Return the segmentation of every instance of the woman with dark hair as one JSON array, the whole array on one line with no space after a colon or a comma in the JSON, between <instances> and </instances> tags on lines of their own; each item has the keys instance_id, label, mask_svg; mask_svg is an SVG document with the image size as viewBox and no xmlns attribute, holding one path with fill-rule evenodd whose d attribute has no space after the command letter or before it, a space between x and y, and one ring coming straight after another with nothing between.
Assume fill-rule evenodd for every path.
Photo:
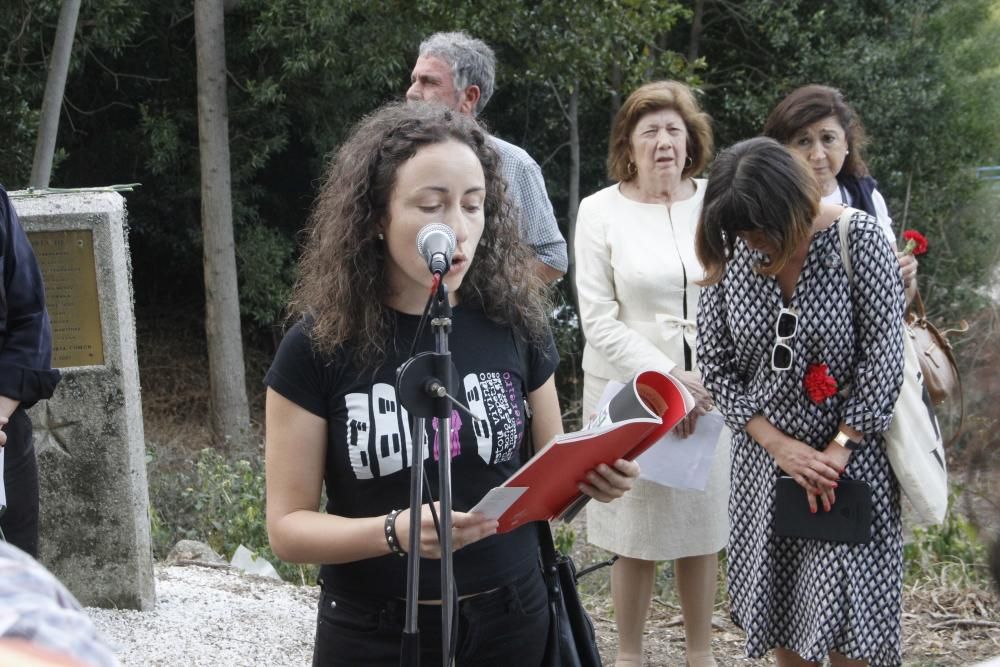
<instances>
[{"instance_id":1,"label":"woman with dark hair","mask_svg":"<svg viewBox=\"0 0 1000 667\"><path fill-rule=\"evenodd\" d=\"M704 382L733 431L732 448L728 581L733 621L747 633L747 655L758 659L774 648L778 665L817 665L828 657L835 667L867 664L885 667L900 664L902 553L899 487L888 460L881 432L889 426L902 378L902 285L897 261L875 218L858 210L845 217L841 206L820 203L820 193L806 163L770 138L744 140L721 153L713 165L697 235L697 253L707 272L698 310L698 355ZM776 485L780 476L789 475L802 489L811 513L835 511L840 477L867 482L872 496L871 539L866 543L824 541L775 534ZM841 258L839 227L848 223L849 252L854 276L849 278Z\"/></svg>"},{"instance_id":2,"label":"woman with dark hair","mask_svg":"<svg viewBox=\"0 0 1000 667\"><path fill-rule=\"evenodd\" d=\"M582 200L577 221L575 251L581 320L586 339L584 354L584 414L592 414L609 380L624 382L641 369L652 368L674 375L697 399L697 406L676 429L681 438L693 433L699 416L711 409L711 401L698 373L694 350L694 320L702 269L694 253L694 233L707 183L696 177L712 158L713 142L710 119L700 108L690 88L676 81L649 82L632 93L616 115L609 144L608 173L616 183ZM637 667L641 664L643 631L653 591L657 560L672 560L683 615L688 665L695 667L715 666L711 645L711 619L717 590L718 554L727 540L728 440L725 434L718 445L705 491L672 488L641 479L634 490L617 502L587 507L588 541L621 556L612 568L612 590L618 634L617 667Z\"/></svg>"},{"instance_id":3,"label":"woman with dark hair","mask_svg":"<svg viewBox=\"0 0 1000 667\"><path fill-rule=\"evenodd\" d=\"M360 122L334 157L311 218L291 307L300 318L284 338L266 378L266 460L268 532L275 555L290 562L321 564L321 593L314 656L314 665L398 665L402 632L409 533L409 496L411 427L394 390L395 370L406 360L416 337L419 349L432 349L431 329L418 326L433 279L415 244L418 231L435 222L452 228L458 244L444 281L453 307L450 351L466 396L476 396L476 421L451 412L454 573L457 592L457 664L496 665L539 665L550 623L546 592L538 563L536 526L496 535L497 522L466 511L520 467L525 406L532 412L531 437L542 444L563 429L553 376L557 363L541 282L530 268L531 252L522 242L508 202L496 152L473 118L431 105L389 105ZM422 663L441 664L440 567L421 567L419 617ZM582 491L603 502L621 495L638 475L637 464L619 459L613 467L601 466L579 483ZM420 557L437 560L442 554L429 505L422 508ZM424 463L431 488L437 488L437 455L431 446ZM325 481L326 513L317 511ZM426 437L436 443L436 419Z\"/></svg>"},{"instance_id":4,"label":"woman with dark hair","mask_svg":"<svg viewBox=\"0 0 1000 667\"><path fill-rule=\"evenodd\" d=\"M877 219L890 242L895 246L896 240L886 203L868 169L863 157L863 150L867 143L867 137L858 114L846 101L840 91L831 87L813 84L797 88L774 107L765 123L763 134L780 142L806 159L821 189L821 202L853 207L865 211ZM916 287L917 260L912 253L897 253L907 294L911 296Z\"/></svg>"}]
</instances>

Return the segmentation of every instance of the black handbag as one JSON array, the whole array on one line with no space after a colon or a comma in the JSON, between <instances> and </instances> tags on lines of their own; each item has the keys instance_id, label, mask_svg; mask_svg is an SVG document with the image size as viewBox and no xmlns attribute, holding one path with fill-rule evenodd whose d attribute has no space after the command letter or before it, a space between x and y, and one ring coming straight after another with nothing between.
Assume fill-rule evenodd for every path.
<instances>
[{"instance_id":1,"label":"black handbag","mask_svg":"<svg viewBox=\"0 0 1000 667\"><path fill-rule=\"evenodd\" d=\"M603 667L596 641L596 635L593 622L581 603L577 588L578 577L614 563L618 556L587 568L578 574L574 563L570 557L556 550L549 522L539 521L537 525L542 573L548 593L550 620L545 652L540 667ZM531 430L532 418L530 406L527 401L528 387L522 383L526 421L521 446L522 463L529 460L533 451ZM514 334L514 345L522 362L522 378L527 377L529 365L527 348L519 335Z\"/></svg>"},{"instance_id":2,"label":"black handbag","mask_svg":"<svg viewBox=\"0 0 1000 667\"><path fill-rule=\"evenodd\" d=\"M550 623L546 651L540 667L603 667L596 642L596 635L593 622L581 603L577 589L577 574L575 565L571 558L556 550L549 525L545 522L537 522L543 573L549 595Z\"/></svg>"}]
</instances>

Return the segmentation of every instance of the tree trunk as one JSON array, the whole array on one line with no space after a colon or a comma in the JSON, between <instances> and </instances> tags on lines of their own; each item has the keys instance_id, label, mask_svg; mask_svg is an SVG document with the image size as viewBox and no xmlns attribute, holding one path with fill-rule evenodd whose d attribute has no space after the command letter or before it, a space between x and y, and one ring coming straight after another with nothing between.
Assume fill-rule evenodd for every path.
<instances>
[{"instance_id":1,"label":"tree trunk","mask_svg":"<svg viewBox=\"0 0 1000 667\"><path fill-rule=\"evenodd\" d=\"M49 186L58 130L58 125L81 0L63 0L60 11L53 50L51 56L43 100L30 182L31 188L45 188Z\"/></svg>"},{"instance_id":2,"label":"tree trunk","mask_svg":"<svg viewBox=\"0 0 1000 667\"><path fill-rule=\"evenodd\" d=\"M703 31L703 20L705 0L695 0L690 36L687 58L689 66L699 57L700 41Z\"/></svg>"},{"instance_id":3,"label":"tree trunk","mask_svg":"<svg viewBox=\"0 0 1000 667\"><path fill-rule=\"evenodd\" d=\"M574 87L569 97L567 111L569 130L570 170L567 212L568 222L567 226L568 266L567 276L570 293L575 308L579 313L579 308L575 285L575 273L574 248L575 228L580 196L580 143L578 113L578 103L579 99L578 84L574 81Z\"/></svg>"},{"instance_id":4,"label":"tree trunk","mask_svg":"<svg viewBox=\"0 0 1000 667\"><path fill-rule=\"evenodd\" d=\"M614 120L622 104L622 95L623 75L621 66L617 61L611 64L610 78L611 90L609 127L613 127Z\"/></svg>"},{"instance_id":5,"label":"tree trunk","mask_svg":"<svg viewBox=\"0 0 1000 667\"><path fill-rule=\"evenodd\" d=\"M195 0L194 9L197 62L197 96L201 181L201 208L203 235L203 260L206 301L206 334L208 347L213 435L222 443L237 442L248 433L249 417L241 334L232 211L230 158L228 138L228 111L226 89L225 38L222 0Z\"/></svg>"}]
</instances>

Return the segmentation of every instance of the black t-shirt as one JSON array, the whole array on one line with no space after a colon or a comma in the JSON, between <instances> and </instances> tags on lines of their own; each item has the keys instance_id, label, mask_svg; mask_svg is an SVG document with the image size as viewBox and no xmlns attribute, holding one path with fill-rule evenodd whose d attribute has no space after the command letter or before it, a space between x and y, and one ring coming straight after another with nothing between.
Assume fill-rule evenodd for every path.
<instances>
[{"instance_id":1,"label":"black t-shirt","mask_svg":"<svg viewBox=\"0 0 1000 667\"><path fill-rule=\"evenodd\" d=\"M399 404L394 386L396 369L408 356L420 317L396 313L386 362L374 372L357 368L350 347L341 348L330 358L321 357L312 346L306 321L300 321L285 335L264 383L294 403L327 421L328 441L325 476L328 513L354 518L376 516L409 506L411 421L408 411ZM552 376L559 359L550 334L545 350L515 342L515 329L490 321L480 309L455 307L449 345L463 402L480 420L453 409L451 416L452 496L454 510L468 511L490 490L504 482L521 464L520 446L525 425L523 385L533 392ZM536 563L537 531L532 524L506 534L491 536L454 552L455 576L459 595L485 591L505 584ZM322 566L321 577L325 590L382 597L405 597L406 560L393 554L344 564ZM426 419L425 472L436 501L438 490L436 445L437 419ZM420 597L427 599L440 598L440 562L424 560L421 566ZM417 346L417 351L433 350L433 334L427 325ZM528 370L522 370L527 356Z\"/></svg>"}]
</instances>

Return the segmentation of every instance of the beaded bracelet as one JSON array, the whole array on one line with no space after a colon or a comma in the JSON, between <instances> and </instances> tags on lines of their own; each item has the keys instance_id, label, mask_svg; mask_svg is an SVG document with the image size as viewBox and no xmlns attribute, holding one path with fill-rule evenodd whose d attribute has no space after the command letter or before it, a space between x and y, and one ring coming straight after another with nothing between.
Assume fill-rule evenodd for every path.
<instances>
[{"instance_id":1,"label":"beaded bracelet","mask_svg":"<svg viewBox=\"0 0 1000 667\"><path fill-rule=\"evenodd\" d=\"M406 555L399 543L395 528L395 521L398 515L403 510L395 509L388 513L385 519L384 526L385 538L391 552L396 554L402 557Z\"/></svg>"}]
</instances>

